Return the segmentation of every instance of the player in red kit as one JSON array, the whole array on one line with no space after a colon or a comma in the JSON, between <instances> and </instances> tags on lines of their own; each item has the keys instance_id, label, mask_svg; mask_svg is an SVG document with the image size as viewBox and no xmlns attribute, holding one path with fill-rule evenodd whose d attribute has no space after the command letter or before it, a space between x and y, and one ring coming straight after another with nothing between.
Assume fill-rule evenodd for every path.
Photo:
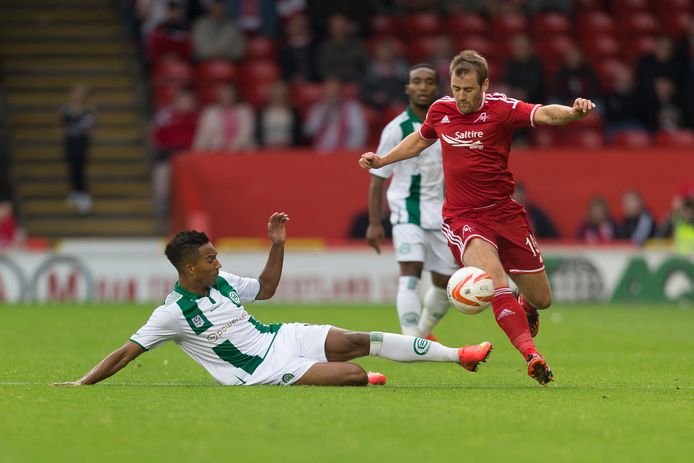
<instances>
[{"instance_id":1,"label":"player in red kit","mask_svg":"<svg viewBox=\"0 0 694 463\"><path fill-rule=\"evenodd\" d=\"M514 188L513 176L507 165L512 137L516 129L541 125L564 125L587 116L596 106L589 100L577 97L572 106L529 104L498 93L487 93L489 83L487 61L475 51L465 50L453 58L450 68L452 97L441 98L432 105L420 130L410 135L383 157L370 153L363 154L359 162L363 169L377 168L419 155L421 151L440 139L442 147L445 193L442 230L459 265L479 267L490 275L495 287L492 306L496 321L527 362L529 375L544 386L554 379L548 364L538 351L532 339L539 329L537 310L549 307L551 303L551 290L538 245L531 231L525 209L511 198ZM521 296L517 301L509 287L508 273L521 291Z\"/></svg>"}]
</instances>

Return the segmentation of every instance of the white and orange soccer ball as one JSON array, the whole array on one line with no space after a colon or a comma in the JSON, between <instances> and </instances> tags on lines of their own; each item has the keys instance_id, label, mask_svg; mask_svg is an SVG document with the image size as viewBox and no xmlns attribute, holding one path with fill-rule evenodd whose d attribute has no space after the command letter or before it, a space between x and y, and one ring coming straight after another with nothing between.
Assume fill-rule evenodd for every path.
<instances>
[{"instance_id":1,"label":"white and orange soccer ball","mask_svg":"<svg viewBox=\"0 0 694 463\"><path fill-rule=\"evenodd\" d=\"M489 305L492 299L494 288L491 278L484 270L474 267L465 267L456 271L450 278L447 285L447 292L448 298L452 305L459 311L466 314L476 314L485 310Z\"/></svg>"}]
</instances>

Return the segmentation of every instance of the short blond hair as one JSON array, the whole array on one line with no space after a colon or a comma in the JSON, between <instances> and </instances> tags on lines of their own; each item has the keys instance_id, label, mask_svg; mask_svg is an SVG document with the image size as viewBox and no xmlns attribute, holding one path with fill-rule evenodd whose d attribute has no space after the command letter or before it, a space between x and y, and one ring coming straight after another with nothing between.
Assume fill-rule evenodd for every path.
<instances>
[{"instance_id":1,"label":"short blond hair","mask_svg":"<svg viewBox=\"0 0 694 463\"><path fill-rule=\"evenodd\" d=\"M450 65L450 73L451 77L456 76L461 77L470 72L476 72L478 82L481 86L488 77L488 67L486 59L476 51L472 50L464 50L454 57Z\"/></svg>"}]
</instances>

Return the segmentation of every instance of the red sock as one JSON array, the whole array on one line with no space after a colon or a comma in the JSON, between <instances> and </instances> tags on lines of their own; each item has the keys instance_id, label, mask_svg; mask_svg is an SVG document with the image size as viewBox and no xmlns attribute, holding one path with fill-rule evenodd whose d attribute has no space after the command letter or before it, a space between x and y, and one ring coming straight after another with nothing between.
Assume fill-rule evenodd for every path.
<instances>
[{"instance_id":1,"label":"red sock","mask_svg":"<svg viewBox=\"0 0 694 463\"><path fill-rule=\"evenodd\" d=\"M518 301L522 307L525 313L531 313L537 311L537 310L538 309L533 306L524 298L522 294L518 297Z\"/></svg>"},{"instance_id":2,"label":"red sock","mask_svg":"<svg viewBox=\"0 0 694 463\"><path fill-rule=\"evenodd\" d=\"M492 300L492 306L495 318L498 324L505 333L515 348L527 359L528 355L533 354L539 354L530 335L527 319L523 309L508 287L500 287L495 290Z\"/></svg>"}]
</instances>

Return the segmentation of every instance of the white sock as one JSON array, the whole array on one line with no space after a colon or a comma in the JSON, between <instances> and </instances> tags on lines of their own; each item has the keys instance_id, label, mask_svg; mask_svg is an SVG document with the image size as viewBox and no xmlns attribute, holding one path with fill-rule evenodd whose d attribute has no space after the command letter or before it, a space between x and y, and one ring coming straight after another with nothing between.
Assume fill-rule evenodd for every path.
<instances>
[{"instance_id":1,"label":"white sock","mask_svg":"<svg viewBox=\"0 0 694 463\"><path fill-rule=\"evenodd\" d=\"M396 301L397 310L402 333L411 336L419 336L418 324L421 308L419 296L419 291L420 278L413 276L400 276Z\"/></svg>"},{"instance_id":2,"label":"white sock","mask_svg":"<svg viewBox=\"0 0 694 463\"><path fill-rule=\"evenodd\" d=\"M377 356L400 362L424 361L443 362L452 362L459 363L458 349L446 347L439 343L416 337L391 333L370 332L370 350L369 355L373 356Z\"/></svg>"},{"instance_id":3,"label":"white sock","mask_svg":"<svg viewBox=\"0 0 694 463\"><path fill-rule=\"evenodd\" d=\"M434 327L443 317L447 313L450 304L447 295L446 289L440 288L435 286L431 286L425 295L424 300L423 309L419 320L418 329L421 336L426 336L430 335Z\"/></svg>"}]
</instances>

